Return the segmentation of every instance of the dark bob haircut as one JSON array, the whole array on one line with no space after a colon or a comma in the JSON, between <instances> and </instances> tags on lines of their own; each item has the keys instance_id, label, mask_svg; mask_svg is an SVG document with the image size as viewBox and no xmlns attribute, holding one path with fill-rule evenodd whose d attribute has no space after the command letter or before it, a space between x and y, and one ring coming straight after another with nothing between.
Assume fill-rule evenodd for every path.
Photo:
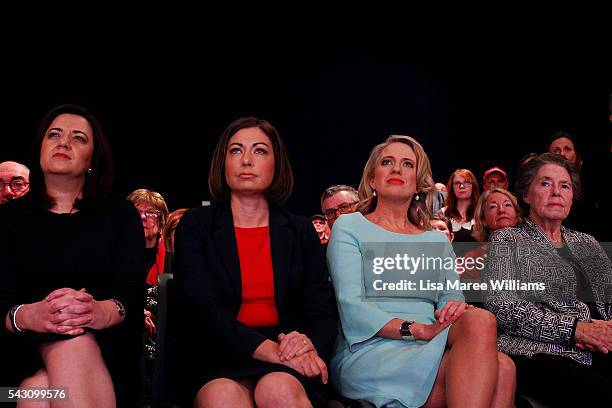
<instances>
[{"instance_id":1,"label":"dark bob haircut","mask_svg":"<svg viewBox=\"0 0 612 408\"><path fill-rule=\"evenodd\" d=\"M265 197L270 205L278 207L284 205L291 193L293 185L293 175L287 152L276 128L267 121L253 117L242 117L232 122L223 132L217 144L214 152L208 179L209 189L214 203L229 203L231 191L225 177L225 161L228 144L231 137L239 131L246 128L257 128L267 135L271 141L274 155L274 175L272 183L265 193Z\"/></svg>"},{"instance_id":2,"label":"dark bob haircut","mask_svg":"<svg viewBox=\"0 0 612 408\"><path fill-rule=\"evenodd\" d=\"M530 186L534 179L539 169L546 164L555 164L564 168L570 176L573 189L573 201L581 199L581 183L579 175L572 163L560 155L552 153L543 153L521 166L518 175L516 185L516 195L525 209L529 209L529 204L525 203L524 198L527 194Z\"/></svg>"},{"instance_id":3,"label":"dark bob haircut","mask_svg":"<svg viewBox=\"0 0 612 408\"><path fill-rule=\"evenodd\" d=\"M82 191L82 198L74 203L75 208L81 209L88 205L100 203L108 197L112 189L113 171L113 161L109 141L98 120L82 106L71 104L65 104L57 107L48 112L39 123L32 149L32 165L30 177L31 192L43 207L49 209L53 204L53 198L47 194L44 175L40 163L41 146L51 123L59 116L63 114L71 114L80 116L87 120L92 128L93 134L93 152L91 164L91 171L87 173Z\"/></svg>"}]
</instances>

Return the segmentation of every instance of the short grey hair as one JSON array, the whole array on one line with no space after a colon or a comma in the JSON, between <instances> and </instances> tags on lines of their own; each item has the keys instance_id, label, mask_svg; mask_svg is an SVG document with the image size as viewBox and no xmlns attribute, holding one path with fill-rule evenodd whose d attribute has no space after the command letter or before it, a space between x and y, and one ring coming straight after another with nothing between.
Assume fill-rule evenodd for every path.
<instances>
[{"instance_id":1,"label":"short grey hair","mask_svg":"<svg viewBox=\"0 0 612 408\"><path fill-rule=\"evenodd\" d=\"M321 208L323 212L323 204L324 200L331 197L339 192L346 191L353 195L353 201L359 201L358 193L356 189L350 186L346 185L338 184L340 185L335 185L327 188L323 193L321 197Z\"/></svg>"},{"instance_id":2,"label":"short grey hair","mask_svg":"<svg viewBox=\"0 0 612 408\"><path fill-rule=\"evenodd\" d=\"M555 164L564 168L570 176L573 189L573 201L580 200L582 195L581 183L579 174L573 164L562 156L554 153L543 153L521 166L518 175L515 189L517 198L528 208L528 204L524 202L524 197L526 196L530 186L534 179L539 169L546 164Z\"/></svg>"}]
</instances>

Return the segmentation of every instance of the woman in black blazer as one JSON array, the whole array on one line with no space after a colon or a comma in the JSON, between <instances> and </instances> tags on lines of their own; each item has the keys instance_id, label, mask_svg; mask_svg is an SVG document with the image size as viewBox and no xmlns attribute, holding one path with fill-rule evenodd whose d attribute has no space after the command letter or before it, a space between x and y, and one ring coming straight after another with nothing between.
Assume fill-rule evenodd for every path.
<instances>
[{"instance_id":1,"label":"woman in black blazer","mask_svg":"<svg viewBox=\"0 0 612 408\"><path fill-rule=\"evenodd\" d=\"M209 186L214 202L212 206L193 209L185 213L177 230L175 243L176 279L187 317L184 324L180 344L190 345L183 347L190 394L195 397L195 407L209 407L224 403L233 406L317 406L326 402L324 385L327 381L327 365L337 330L337 314L323 252L309 219L292 214L280 208L290 194L293 178L286 151L276 129L266 121L254 118L241 118L230 124L223 134L215 150L209 176Z\"/></svg>"}]
</instances>

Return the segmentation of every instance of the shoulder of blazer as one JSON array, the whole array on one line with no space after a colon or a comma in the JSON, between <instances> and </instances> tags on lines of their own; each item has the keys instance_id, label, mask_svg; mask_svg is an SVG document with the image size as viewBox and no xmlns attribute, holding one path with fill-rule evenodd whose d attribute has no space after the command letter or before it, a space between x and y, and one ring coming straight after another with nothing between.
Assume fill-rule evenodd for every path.
<instances>
[{"instance_id":1,"label":"shoulder of blazer","mask_svg":"<svg viewBox=\"0 0 612 408\"><path fill-rule=\"evenodd\" d=\"M231 211L229 206L211 204L213 205L191 208L185 213L182 219L192 220L192 222L196 222L209 229L221 226L229 220L231 221Z\"/></svg>"},{"instance_id":2,"label":"shoulder of blazer","mask_svg":"<svg viewBox=\"0 0 612 408\"><path fill-rule=\"evenodd\" d=\"M270 224L274 224L278 226L282 226L291 230L295 235L299 235L304 233L306 231L310 231L306 228L311 228L312 225L308 218L303 216L297 215L285 209L281 208L270 208L269 212L270 214Z\"/></svg>"}]
</instances>

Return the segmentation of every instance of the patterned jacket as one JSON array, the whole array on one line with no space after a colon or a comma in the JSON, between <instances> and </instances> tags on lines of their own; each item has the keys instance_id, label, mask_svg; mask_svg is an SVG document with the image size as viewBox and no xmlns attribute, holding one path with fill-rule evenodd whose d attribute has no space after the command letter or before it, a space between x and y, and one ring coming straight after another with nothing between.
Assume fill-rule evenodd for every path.
<instances>
[{"instance_id":1,"label":"patterned jacket","mask_svg":"<svg viewBox=\"0 0 612 408\"><path fill-rule=\"evenodd\" d=\"M527 218L524 223L514 228L504 228L491 234L484 274L485 282L506 280L525 283L543 283L546 289L508 290L489 290L486 296L485 307L496 315L498 324L498 346L500 351L510 355L532 356L541 353L568 357L580 363L589 365L593 362L591 352L574 348L573 336L578 321L591 322L591 314L587 305L576 298L577 279L572 266L560 256L540 227ZM612 263L598 242L590 235L561 227L561 232L571 254L576 258L589 282L599 314L606 320L612 320Z\"/></svg>"}]
</instances>

